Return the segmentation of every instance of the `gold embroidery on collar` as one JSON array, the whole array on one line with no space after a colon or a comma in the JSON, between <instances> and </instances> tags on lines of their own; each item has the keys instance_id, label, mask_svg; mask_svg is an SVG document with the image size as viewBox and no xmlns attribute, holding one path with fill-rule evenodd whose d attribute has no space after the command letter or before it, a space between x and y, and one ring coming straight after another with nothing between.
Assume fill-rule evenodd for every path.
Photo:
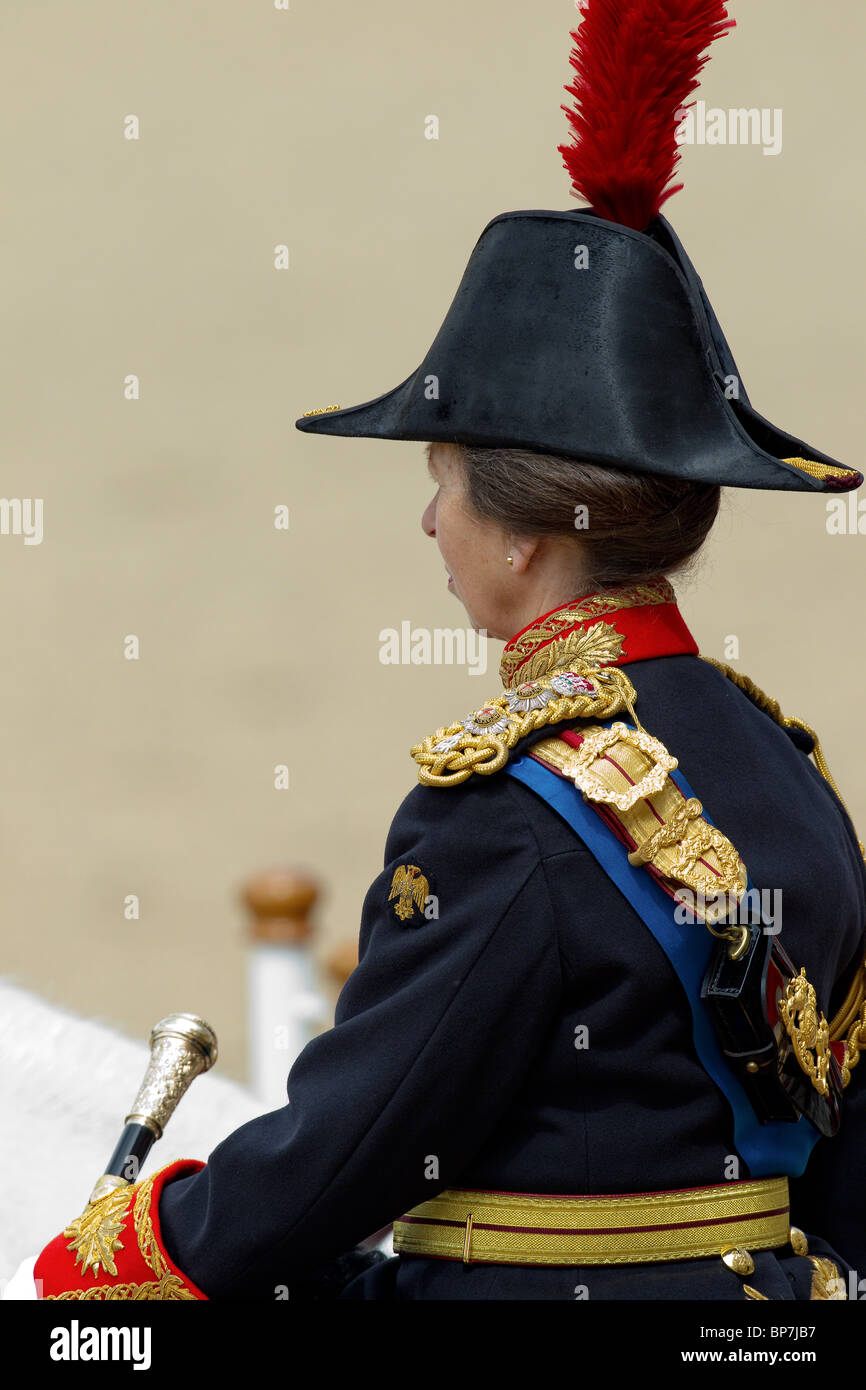
<instances>
[{"instance_id":1,"label":"gold embroidery on collar","mask_svg":"<svg viewBox=\"0 0 866 1390\"><path fill-rule=\"evenodd\" d=\"M541 649L525 658L521 664L520 675L521 681L540 679L559 668L571 667L576 664L601 665L615 662L620 658L624 636L611 624L600 621L587 628L576 628L544 645Z\"/></svg>"},{"instance_id":2,"label":"gold embroidery on collar","mask_svg":"<svg viewBox=\"0 0 866 1390\"><path fill-rule=\"evenodd\" d=\"M520 680L538 678L555 666L577 658L594 663L615 660L619 654L619 647L613 655L596 656L589 645L584 651L578 644L590 634L573 631L579 623L630 608L676 602L673 588L665 578L651 584L619 587L592 594L563 606L533 625L507 645L500 664L500 675L506 690L514 683L520 670ZM532 666L525 672L520 669L533 657ZM573 639L574 646L567 646L569 639ZM622 643L621 634L613 633ZM561 643L551 648L547 645ZM596 624L596 628L608 625Z\"/></svg>"}]
</instances>

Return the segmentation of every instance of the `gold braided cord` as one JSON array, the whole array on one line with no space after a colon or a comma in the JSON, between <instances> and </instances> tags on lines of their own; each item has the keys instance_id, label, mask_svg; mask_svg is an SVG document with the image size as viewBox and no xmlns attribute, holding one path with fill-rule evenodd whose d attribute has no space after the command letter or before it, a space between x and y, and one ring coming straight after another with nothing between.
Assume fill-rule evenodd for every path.
<instances>
[{"instance_id":1,"label":"gold braided cord","mask_svg":"<svg viewBox=\"0 0 866 1390\"><path fill-rule=\"evenodd\" d=\"M860 476L856 470L836 465L831 465L798 457L782 458L782 462L792 466L805 473L820 480L824 480L828 478L854 478Z\"/></svg>"},{"instance_id":2,"label":"gold braided cord","mask_svg":"<svg viewBox=\"0 0 866 1390\"><path fill-rule=\"evenodd\" d=\"M842 1068L842 1080L843 1088L847 1086L850 1081L853 1068L858 1064L861 1052L866 1046L866 1016L857 1022L859 1023L852 1030L851 1035L846 1041L846 1048Z\"/></svg>"},{"instance_id":3,"label":"gold braided cord","mask_svg":"<svg viewBox=\"0 0 866 1390\"><path fill-rule=\"evenodd\" d=\"M866 999L862 1004L858 1015L851 1025L846 1038L845 1053L842 1066L842 1079L843 1087L848 1085L853 1070L859 1062L861 1050L866 1049Z\"/></svg>"},{"instance_id":4,"label":"gold braided cord","mask_svg":"<svg viewBox=\"0 0 866 1390\"><path fill-rule=\"evenodd\" d=\"M837 1041L844 1037L860 1019L866 1006L866 958L864 958L842 1003L830 1022L831 1040Z\"/></svg>"},{"instance_id":5,"label":"gold braided cord","mask_svg":"<svg viewBox=\"0 0 866 1390\"><path fill-rule=\"evenodd\" d=\"M418 781L427 786L455 786L465 781L474 773L490 775L499 771L507 762L510 750L530 733L549 725L580 718L605 719L629 709L631 713L636 691L629 679L619 667L600 668L577 663L569 670L590 680L596 692L554 697L540 708L517 711L510 710L506 694L501 694L481 707L499 711L507 726L497 732L485 732L475 735L466 730L462 721L438 729L409 751L419 766ZM455 746L436 748L446 741L453 741Z\"/></svg>"},{"instance_id":6,"label":"gold braided cord","mask_svg":"<svg viewBox=\"0 0 866 1390\"><path fill-rule=\"evenodd\" d=\"M778 701L768 695L747 676L714 658L704 656L701 658L718 669L777 722L780 726L797 728L807 733L813 742L813 755L818 769L831 787L847 812L848 808L832 776L815 730L804 721L796 717L783 715ZM861 852L866 859L866 849L859 840Z\"/></svg>"},{"instance_id":7,"label":"gold braided cord","mask_svg":"<svg viewBox=\"0 0 866 1390\"><path fill-rule=\"evenodd\" d=\"M484 1262L551 1265L609 1265L710 1257L735 1244L752 1249L774 1249L787 1244L789 1225L788 1181L785 1177L724 1184L713 1187L647 1194L561 1197L449 1189L413 1209L394 1224L394 1248L399 1252ZM471 1219L471 1239L466 1237Z\"/></svg>"}]
</instances>

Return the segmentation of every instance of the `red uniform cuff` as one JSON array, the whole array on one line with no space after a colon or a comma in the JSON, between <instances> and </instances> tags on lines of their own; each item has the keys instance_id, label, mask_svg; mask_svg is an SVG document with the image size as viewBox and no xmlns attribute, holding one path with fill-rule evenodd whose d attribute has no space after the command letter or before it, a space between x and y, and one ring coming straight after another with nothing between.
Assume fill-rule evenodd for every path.
<instances>
[{"instance_id":1,"label":"red uniform cuff","mask_svg":"<svg viewBox=\"0 0 866 1390\"><path fill-rule=\"evenodd\" d=\"M203 1162L176 1161L140 1183L116 1189L92 1204L43 1250L36 1261L34 1276L41 1298L49 1300L206 1300L207 1296L176 1266L162 1244L158 1206L160 1192L166 1183L202 1170Z\"/></svg>"}]
</instances>

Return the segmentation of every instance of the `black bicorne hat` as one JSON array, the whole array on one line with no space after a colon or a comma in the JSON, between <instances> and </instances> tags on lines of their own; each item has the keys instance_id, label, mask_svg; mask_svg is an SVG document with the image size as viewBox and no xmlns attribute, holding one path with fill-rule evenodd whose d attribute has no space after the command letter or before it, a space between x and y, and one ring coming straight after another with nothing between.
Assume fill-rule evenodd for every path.
<instances>
[{"instance_id":1,"label":"black bicorne hat","mask_svg":"<svg viewBox=\"0 0 866 1390\"><path fill-rule=\"evenodd\" d=\"M573 58L579 109L567 113L580 140L572 147L561 147L579 192L592 195L593 208L576 211L525 210L501 214L487 225L476 244L447 315L421 365L397 387L363 404L309 412L295 423L300 430L321 434L523 448L628 470L729 486L810 491L847 490L860 485L863 475L768 422L754 410L700 279L659 206L676 188L665 188L677 159L673 119L658 148L637 150L627 121L619 132L619 153L604 146L612 138L609 112L602 137L589 128L604 90L596 50L609 55L613 39L631 24L631 50L652 52L653 80L664 55L633 47L636 22L657 26L661 6L681 68L662 74L661 90L645 92L646 100L674 102L680 114L684 97L695 88L701 48L732 25L720 0L586 0ZM671 18L678 7L689 21L684 42ZM611 190L610 168L616 165L621 175ZM695 33L696 4L706 23Z\"/></svg>"}]
</instances>

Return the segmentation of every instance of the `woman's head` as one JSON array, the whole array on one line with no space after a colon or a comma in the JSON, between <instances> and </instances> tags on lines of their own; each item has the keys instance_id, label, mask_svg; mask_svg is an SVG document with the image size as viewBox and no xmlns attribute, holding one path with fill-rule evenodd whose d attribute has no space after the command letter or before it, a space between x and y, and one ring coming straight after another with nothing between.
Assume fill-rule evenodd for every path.
<instances>
[{"instance_id":1,"label":"woman's head","mask_svg":"<svg viewBox=\"0 0 866 1390\"><path fill-rule=\"evenodd\" d=\"M720 499L719 486L602 467L562 456L541 454L526 450L435 443L429 446L430 471L439 490L425 511L421 525L437 542L450 575L449 586L463 603L473 627L486 628L491 636L507 639L537 616L586 593L620 584L636 584L682 571L701 547L717 515Z\"/></svg>"}]
</instances>

